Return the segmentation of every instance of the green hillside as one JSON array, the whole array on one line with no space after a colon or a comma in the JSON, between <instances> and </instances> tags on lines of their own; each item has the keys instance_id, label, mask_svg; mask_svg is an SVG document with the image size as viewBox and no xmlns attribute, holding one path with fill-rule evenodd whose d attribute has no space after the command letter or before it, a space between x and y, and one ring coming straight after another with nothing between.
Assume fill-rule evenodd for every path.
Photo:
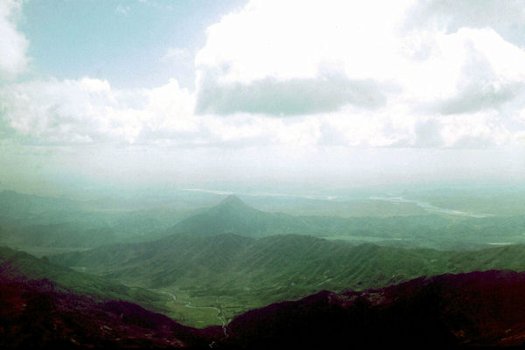
<instances>
[{"instance_id":1,"label":"green hillside","mask_svg":"<svg viewBox=\"0 0 525 350\"><path fill-rule=\"evenodd\" d=\"M203 209L181 221L159 235L160 239L138 243L123 243L104 245L91 249L50 256L52 262L114 280L126 285L153 290L161 293L170 316L197 326L219 323L241 311L281 300L298 298L325 289L332 290L376 288L416 277L452 272L463 272L496 268L525 270L523 246L505 246L487 249L489 243L504 244L522 242L525 217L453 218L441 215L376 218L345 218L314 216L297 216L260 211L247 205L235 196L229 196L216 206ZM60 224L47 226L49 233L36 235L32 241L42 246L49 245L53 247L72 239L78 243L82 237L89 241L90 237L100 243L104 240L94 231L80 231L72 235ZM88 279L82 282L71 279L78 284L75 288L99 288L102 294L112 290ZM129 217L123 222L129 227L136 225L137 230L148 223L140 218L131 222ZM31 235L25 237L22 231L9 231L11 236L31 241ZM140 297L129 292L129 298L141 302ZM470 248L460 252L459 248Z\"/></svg>"},{"instance_id":2,"label":"green hillside","mask_svg":"<svg viewBox=\"0 0 525 350\"><path fill-rule=\"evenodd\" d=\"M4 276L21 277L35 279L48 279L53 281L60 287L73 292L90 295L98 299L114 299L134 301L150 308L161 311L165 309L165 304L168 299L166 296L143 288L129 287L117 282L108 280L101 277L85 273L75 271L69 268L50 263L47 258L37 258L24 252L18 251L5 247L0 247L0 269Z\"/></svg>"},{"instance_id":3,"label":"green hillside","mask_svg":"<svg viewBox=\"0 0 525 350\"><path fill-rule=\"evenodd\" d=\"M66 254L52 257L53 261L119 280L125 284L172 292L179 298L179 308L189 303L203 307L210 307L208 321L217 323L214 308L220 307L228 317L250 308L281 300L298 298L321 290L365 289L385 286L421 276L494 269L525 270L525 246L517 245L473 251L441 251L429 249L411 249L368 244L354 245L341 241L332 241L309 236L293 235L279 235L256 239L230 234L207 237L176 235L155 242L101 247L90 251ZM191 322L193 310L185 310L184 317Z\"/></svg>"}]
</instances>

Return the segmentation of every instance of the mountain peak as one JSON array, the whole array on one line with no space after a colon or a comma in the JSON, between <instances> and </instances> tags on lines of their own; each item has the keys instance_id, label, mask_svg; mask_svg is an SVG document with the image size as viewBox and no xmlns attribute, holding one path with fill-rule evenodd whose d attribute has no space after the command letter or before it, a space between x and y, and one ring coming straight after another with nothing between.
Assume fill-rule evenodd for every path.
<instances>
[{"instance_id":1,"label":"mountain peak","mask_svg":"<svg viewBox=\"0 0 525 350\"><path fill-rule=\"evenodd\" d=\"M172 233L183 233L204 236L212 236L221 234L235 234L243 236L262 236L274 223L274 215L251 207L245 203L235 195L230 195L223 198L221 202L214 206L207 209L176 224Z\"/></svg>"},{"instance_id":2,"label":"mountain peak","mask_svg":"<svg viewBox=\"0 0 525 350\"><path fill-rule=\"evenodd\" d=\"M229 195L225 198L219 203L219 206L238 207L248 207L248 205L242 201L239 197L233 194L231 195Z\"/></svg>"},{"instance_id":3,"label":"mountain peak","mask_svg":"<svg viewBox=\"0 0 525 350\"><path fill-rule=\"evenodd\" d=\"M232 194L226 197L217 205L209 209L209 213L220 215L228 215L229 218L232 215L236 216L240 216L247 220L247 215L259 214L258 210L250 206L243 201L237 196Z\"/></svg>"}]
</instances>

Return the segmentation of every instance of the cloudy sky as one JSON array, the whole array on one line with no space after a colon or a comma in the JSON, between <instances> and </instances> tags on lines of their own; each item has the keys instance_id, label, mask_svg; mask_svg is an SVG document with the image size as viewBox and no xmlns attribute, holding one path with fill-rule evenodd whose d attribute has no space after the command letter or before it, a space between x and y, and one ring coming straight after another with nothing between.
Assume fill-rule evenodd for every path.
<instances>
[{"instance_id":1,"label":"cloudy sky","mask_svg":"<svg viewBox=\"0 0 525 350\"><path fill-rule=\"evenodd\" d=\"M429 1L257 0L52 0L0 0L0 185L7 188L56 191L69 186L81 189L98 184L140 186L200 187L298 185L304 188L435 181L525 181L525 8L522 1L500 0Z\"/></svg>"}]
</instances>

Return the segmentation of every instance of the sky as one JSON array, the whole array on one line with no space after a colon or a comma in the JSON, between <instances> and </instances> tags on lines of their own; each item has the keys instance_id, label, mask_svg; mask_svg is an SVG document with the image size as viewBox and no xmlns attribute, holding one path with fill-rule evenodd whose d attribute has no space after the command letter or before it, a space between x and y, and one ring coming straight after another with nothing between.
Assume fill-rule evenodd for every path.
<instances>
[{"instance_id":1,"label":"sky","mask_svg":"<svg viewBox=\"0 0 525 350\"><path fill-rule=\"evenodd\" d=\"M393 184L410 185L441 181L525 183L525 7L520 0L360 1L316 0L0 0L0 187L30 192L60 193L67 190L88 191L98 188L207 188L211 189L293 187L311 192L328 188Z\"/></svg>"}]
</instances>

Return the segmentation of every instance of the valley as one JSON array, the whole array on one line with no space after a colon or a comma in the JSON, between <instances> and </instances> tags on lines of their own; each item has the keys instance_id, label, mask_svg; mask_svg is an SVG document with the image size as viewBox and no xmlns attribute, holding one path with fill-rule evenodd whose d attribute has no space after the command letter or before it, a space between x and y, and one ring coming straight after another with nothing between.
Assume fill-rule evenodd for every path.
<instances>
[{"instance_id":1,"label":"valley","mask_svg":"<svg viewBox=\"0 0 525 350\"><path fill-rule=\"evenodd\" d=\"M58 288L51 280L32 279L24 275L14 275L1 267L0 277L0 347L21 349L30 346L68 348L103 348L126 349L139 348L160 349L204 349L208 348L231 349L256 349L300 347L306 349L330 348L343 349L372 346L376 347L459 348L500 347L520 347L525 339L524 300L522 296L525 291L525 273L495 270L419 278L384 288L336 293L327 291L322 291L294 301L285 301L254 309L236 316L226 324L200 329L185 326L163 315L149 311L136 304L119 300L104 299L98 300L89 296Z\"/></svg>"}]
</instances>

